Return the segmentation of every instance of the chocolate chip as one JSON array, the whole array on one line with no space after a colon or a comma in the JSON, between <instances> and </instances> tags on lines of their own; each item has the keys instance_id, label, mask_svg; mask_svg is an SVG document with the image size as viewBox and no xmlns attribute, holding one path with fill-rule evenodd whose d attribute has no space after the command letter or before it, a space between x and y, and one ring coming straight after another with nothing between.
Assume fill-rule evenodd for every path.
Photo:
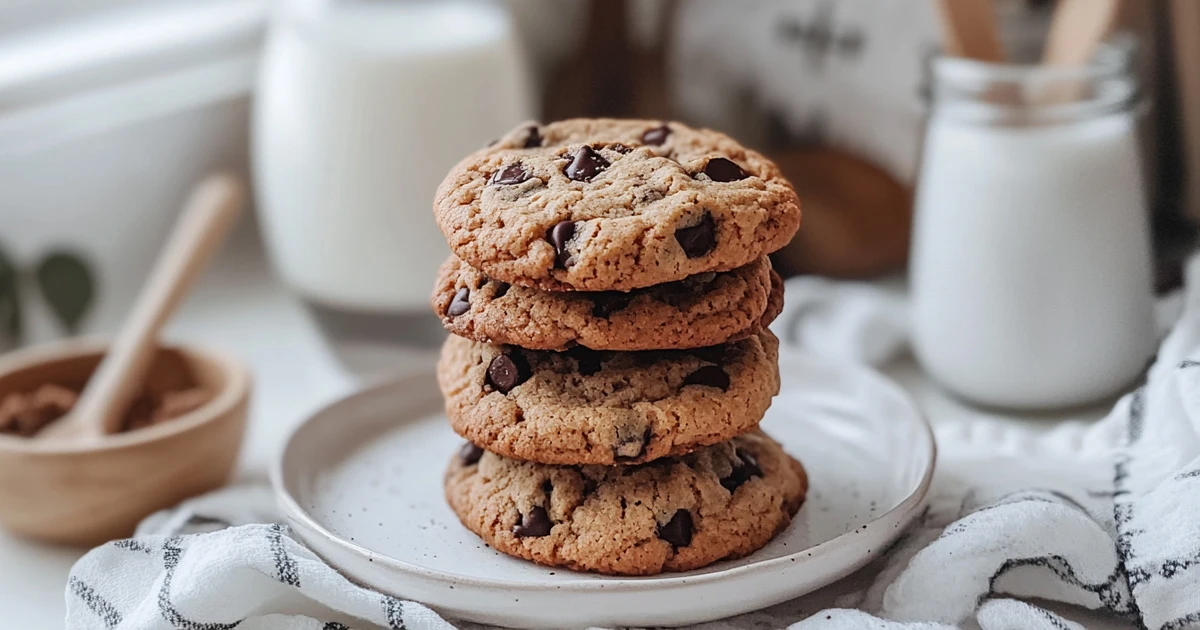
<instances>
[{"instance_id":1,"label":"chocolate chip","mask_svg":"<svg viewBox=\"0 0 1200 630\"><path fill-rule=\"evenodd\" d=\"M591 296L593 303L592 313L593 317L607 318L613 313L627 307L632 300L632 296L627 293L617 292L597 292Z\"/></svg>"},{"instance_id":2,"label":"chocolate chip","mask_svg":"<svg viewBox=\"0 0 1200 630\"><path fill-rule=\"evenodd\" d=\"M581 346L575 346L564 353L576 360L578 372L584 376L590 376L599 372L602 367L602 355L594 350Z\"/></svg>"},{"instance_id":3,"label":"chocolate chip","mask_svg":"<svg viewBox=\"0 0 1200 630\"><path fill-rule=\"evenodd\" d=\"M711 252L716 243L715 232L715 223L710 213L706 213L697 225L676 230L675 237L688 258L696 258Z\"/></svg>"},{"instance_id":4,"label":"chocolate chip","mask_svg":"<svg viewBox=\"0 0 1200 630\"><path fill-rule=\"evenodd\" d=\"M730 182L745 179L748 175L740 166L732 161L725 158L717 157L719 158L711 158L707 163L703 171L711 180L718 182Z\"/></svg>"},{"instance_id":5,"label":"chocolate chip","mask_svg":"<svg viewBox=\"0 0 1200 630\"><path fill-rule=\"evenodd\" d=\"M469 298L470 292L467 287L461 287L456 293L447 308L446 314L451 317L456 317L465 313L470 309L470 305Z\"/></svg>"},{"instance_id":6,"label":"chocolate chip","mask_svg":"<svg viewBox=\"0 0 1200 630\"><path fill-rule=\"evenodd\" d=\"M683 386L696 385L718 388L724 391L728 391L730 380L728 375L722 367L718 366L703 366L690 374L685 378Z\"/></svg>"},{"instance_id":7,"label":"chocolate chip","mask_svg":"<svg viewBox=\"0 0 1200 630\"><path fill-rule=\"evenodd\" d=\"M607 160L589 146L585 145L579 148L572 157L572 161L563 169L564 174L569 178L576 181L588 182L610 165Z\"/></svg>"},{"instance_id":8,"label":"chocolate chip","mask_svg":"<svg viewBox=\"0 0 1200 630\"><path fill-rule=\"evenodd\" d=\"M620 143L613 143L606 146L609 149L621 154L626 154L633 150L632 148L624 144Z\"/></svg>"},{"instance_id":9,"label":"chocolate chip","mask_svg":"<svg viewBox=\"0 0 1200 630\"><path fill-rule=\"evenodd\" d=\"M467 442L460 449L458 454L464 466L469 466L478 463L484 453L483 449L473 443Z\"/></svg>"},{"instance_id":10,"label":"chocolate chip","mask_svg":"<svg viewBox=\"0 0 1200 630\"><path fill-rule=\"evenodd\" d=\"M528 367L524 364L524 360L518 355L501 354L494 358L489 365L487 371L487 384L501 393L507 394L514 388L527 380L530 376Z\"/></svg>"},{"instance_id":11,"label":"chocolate chip","mask_svg":"<svg viewBox=\"0 0 1200 630\"><path fill-rule=\"evenodd\" d=\"M756 459L748 452L737 450L736 453L744 465L747 470L749 475L753 477L761 477L762 473L761 469L757 463Z\"/></svg>"},{"instance_id":12,"label":"chocolate chip","mask_svg":"<svg viewBox=\"0 0 1200 630\"><path fill-rule=\"evenodd\" d=\"M618 441L614 448L614 458L618 460L630 460L635 459L643 455L646 447L652 436L652 430L648 428L640 434L631 434L621 435L621 431L618 431Z\"/></svg>"},{"instance_id":13,"label":"chocolate chip","mask_svg":"<svg viewBox=\"0 0 1200 630\"><path fill-rule=\"evenodd\" d=\"M495 289L493 293L492 299L498 299L502 297L507 293L511 286L507 283L496 281L495 284Z\"/></svg>"},{"instance_id":14,"label":"chocolate chip","mask_svg":"<svg viewBox=\"0 0 1200 630\"><path fill-rule=\"evenodd\" d=\"M542 537L548 535L552 529L552 524L545 509L539 506L534 506L527 515L522 515L518 524L513 527L512 532L517 538L532 537Z\"/></svg>"},{"instance_id":15,"label":"chocolate chip","mask_svg":"<svg viewBox=\"0 0 1200 630\"><path fill-rule=\"evenodd\" d=\"M728 356L727 348L723 345L712 346L692 349L689 352L700 359L714 363L724 363Z\"/></svg>"},{"instance_id":16,"label":"chocolate chip","mask_svg":"<svg viewBox=\"0 0 1200 630\"><path fill-rule=\"evenodd\" d=\"M735 451L739 461L735 464L731 473L728 477L720 480L721 485L732 493L739 487L752 478L758 477L762 477L762 472L754 457L748 453L739 450Z\"/></svg>"},{"instance_id":17,"label":"chocolate chip","mask_svg":"<svg viewBox=\"0 0 1200 630\"><path fill-rule=\"evenodd\" d=\"M691 544L693 532L693 521L689 511L681 509L676 511L667 523L658 527L657 536L675 547L686 547Z\"/></svg>"},{"instance_id":18,"label":"chocolate chip","mask_svg":"<svg viewBox=\"0 0 1200 630\"><path fill-rule=\"evenodd\" d=\"M654 286L654 300L676 307L681 307L682 305L695 302L701 292L690 286L686 280L672 282Z\"/></svg>"},{"instance_id":19,"label":"chocolate chip","mask_svg":"<svg viewBox=\"0 0 1200 630\"><path fill-rule=\"evenodd\" d=\"M671 131L667 124L647 130L642 135L642 140L645 144L658 146L664 144Z\"/></svg>"},{"instance_id":20,"label":"chocolate chip","mask_svg":"<svg viewBox=\"0 0 1200 630\"><path fill-rule=\"evenodd\" d=\"M527 135L524 144L524 148L530 148L541 147L543 139L539 132L539 128L535 125L532 125L527 128Z\"/></svg>"},{"instance_id":21,"label":"chocolate chip","mask_svg":"<svg viewBox=\"0 0 1200 630\"><path fill-rule=\"evenodd\" d=\"M512 185L524 182L529 179L529 174L521 164L517 163L506 167L496 172L491 179L491 184L502 185Z\"/></svg>"},{"instance_id":22,"label":"chocolate chip","mask_svg":"<svg viewBox=\"0 0 1200 630\"><path fill-rule=\"evenodd\" d=\"M574 235L576 227L574 222L570 221L562 221L551 228L547 233L547 239L554 247L556 254L556 265L563 268L567 267L570 260L570 254L567 248L567 244Z\"/></svg>"}]
</instances>

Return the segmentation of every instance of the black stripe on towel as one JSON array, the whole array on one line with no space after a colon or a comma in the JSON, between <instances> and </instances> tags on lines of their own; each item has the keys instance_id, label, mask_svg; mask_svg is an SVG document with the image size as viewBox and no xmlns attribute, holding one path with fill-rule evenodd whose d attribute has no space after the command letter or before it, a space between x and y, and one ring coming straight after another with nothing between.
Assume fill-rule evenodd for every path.
<instances>
[{"instance_id":1,"label":"black stripe on towel","mask_svg":"<svg viewBox=\"0 0 1200 630\"><path fill-rule=\"evenodd\" d=\"M285 527L280 524L272 524L268 536L273 555L277 575L279 580L287 585L300 588L300 581L297 565L295 561L287 552L284 540Z\"/></svg>"},{"instance_id":2,"label":"black stripe on towel","mask_svg":"<svg viewBox=\"0 0 1200 630\"><path fill-rule=\"evenodd\" d=\"M175 570L183 554L183 550L181 544L182 538L177 535L164 541L163 552L164 572L163 581L158 594L157 601L160 613L166 620L179 630L232 630L241 624L242 620L230 623L205 623L192 620L182 615L179 611L175 609L170 600L170 592Z\"/></svg>"},{"instance_id":3,"label":"black stripe on towel","mask_svg":"<svg viewBox=\"0 0 1200 630\"><path fill-rule=\"evenodd\" d=\"M95 593L93 589L72 575L69 579L69 589L76 596L95 614L100 618L107 628L114 628L122 623L122 615L112 604Z\"/></svg>"},{"instance_id":4,"label":"black stripe on towel","mask_svg":"<svg viewBox=\"0 0 1200 630\"><path fill-rule=\"evenodd\" d=\"M407 630L403 618L403 602L395 598L384 596L382 604L387 623L392 630Z\"/></svg>"}]
</instances>

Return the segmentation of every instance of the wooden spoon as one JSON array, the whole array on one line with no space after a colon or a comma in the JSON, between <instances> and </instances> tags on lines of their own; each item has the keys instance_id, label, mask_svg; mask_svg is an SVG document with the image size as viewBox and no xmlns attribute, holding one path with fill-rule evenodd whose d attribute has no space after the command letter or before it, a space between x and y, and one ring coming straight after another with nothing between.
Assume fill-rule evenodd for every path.
<instances>
[{"instance_id":1,"label":"wooden spoon","mask_svg":"<svg viewBox=\"0 0 1200 630\"><path fill-rule=\"evenodd\" d=\"M96 440L120 430L123 417L133 401L140 393L156 349L159 332L188 291L239 216L246 196L239 179L229 175L215 175L201 182L191 194L133 307L103 360L89 380L72 411L33 436L38 440Z\"/></svg>"},{"instance_id":2,"label":"wooden spoon","mask_svg":"<svg viewBox=\"0 0 1200 630\"><path fill-rule=\"evenodd\" d=\"M945 42L945 53L950 56L963 57L985 62L998 63L1005 59L1003 47L1000 41L995 12L990 0L939 0L938 4Z\"/></svg>"},{"instance_id":3,"label":"wooden spoon","mask_svg":"<svg viewBox=\"0 0 1200 630\"><path fill-rule=\"evenodd\" d=\"M1079 67L1085 65L1092 59L1099 45L1112 29L1119 13L1119 0L1058 0L1043 56L1043 65L1062 68ZM1046 86L1032 99L1040 105L1055 105L1079 100L1086 88L1083 78L1065 77Z\"/></svg>"},{"instance_id":4,"label":"wooden spoon","mask_svg":"<svg viewBox=\"0 0 1200 630\"><path fill-rule=\"evenodd\" d=\"M1082 65L1090 61L1100 43L1111 32L1119 14L1120 4L1119 0L1058 0L1042 59L1043 64L1055 66L1075 66Z\"/></svg>"}]
</instances>

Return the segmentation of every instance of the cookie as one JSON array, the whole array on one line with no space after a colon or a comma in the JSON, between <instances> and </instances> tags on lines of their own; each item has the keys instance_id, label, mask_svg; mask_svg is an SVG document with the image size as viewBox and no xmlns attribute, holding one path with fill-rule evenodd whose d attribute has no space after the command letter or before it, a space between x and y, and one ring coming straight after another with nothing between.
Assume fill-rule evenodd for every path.
<instances>
[{"instance_id":1,"label":"cookie","mask_svg":"<svg viewBox=\"0 0 1200 630\"><path fill-rule=\"evenodd\" d=\"M777 361L778 339L765 329L749 338L719 346L690 350L626 352L595 351L582 348L560 353L486 344L452 336L445 343L437 372L451 425L462 436L485 449L505 456L548 464L594 464L637 463L687 452L731 438L756 427L780 386Z\"/></svg>"},{"instance_id":2,"label":"cookie","mask_svg":"<svg viewBox=\"0 0 1200 630\"><path fill-rule=\"evenodd\" d=\"M462 523L498 551L542 564L607 574L644 575L701 568L718 560L741 557L760 549L789 524L805 498L808 478L800 464L758 430L681 457L630 466L554 466L521 461L475 450L469 445L452 460L444 477L447 501Z\"/></svg>"},{"instance_id":3,"label":"cookie","mask_svg":"<svg viewBox=\"0 0 1200 630\"><path fill-rule=\"evenodd\" d=\"M729 272L701 274L684 280L627 292L551 292L494 281L452 256L441 268L431 302L449 332L476 340L540 350L564 350L578 345L597 350L637 350L704 347L744 338L770 324L782 308L782 282L765 257Z\"/></svg>"},{"instance_id":4,"label":"cookie","mask_svg":"<svg viewBox=\"0 0 1200 630\"><path fill-rule=\"evenodd\" d=\"M456 165L438 188L434 206L436 219L456 255L494 280L546 290L624 291L681 280L699 273L734 270L788 244L800 222L800 206L795 192L772 162L719 132L693 129L678 123L606 119L575 119L543 125L525 124Z\"/></svg>"}]
</instances>

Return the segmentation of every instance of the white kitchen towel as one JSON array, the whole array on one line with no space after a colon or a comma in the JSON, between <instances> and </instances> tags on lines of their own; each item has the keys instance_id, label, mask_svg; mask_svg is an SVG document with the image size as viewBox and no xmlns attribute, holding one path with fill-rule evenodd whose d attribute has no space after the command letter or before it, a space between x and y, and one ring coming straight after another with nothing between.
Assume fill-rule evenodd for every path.
<instances>
[{"instance_id":1,"label":"white kitchen towel","mask_svg":"<svg viewBox=\"0 0 1200 630\"><path fill-rule=\"evenodd\" d=\"M907 348L909 326L906 297L898 281L884 285L833 280L813 275L790 278L786 283L784 310L772 327L780 336L784 351L798 349L835 360L859 362L879 366L895 358Z\"/></svg>"},{"instance_id":2,"label":"white kitchen towel","mask_svg":"<svg viewBox=\"0 0 1200 630\"><path fill-rule=\"evenodd\" d=\"M704 630L755 628L931 630L967 626L988 630L1077 628L1103 626L1173 630L1200 627L1200 262L1190 265L1182 316L1162 345L1148 382L1117 402L1107 418L1094 424L1068 423L1052 429L1031 428L1028 419L969 424L962 430L939 431L940 463L929 507L887 557L833 589L843 589L816 606L839 606L817 613L811 596L736 618L697 626ZM277 519L268 490L258 487L229 488L147 519L135 538L95 548L74 566L66 592L69 628L152 629L406 628L415 630L475 626L447 622L423 606L378 594L350 583L291 538ZM887 360L905 347L904 301L866 285L851 285L809 280L789 281L788 306L777 327L788 348L803 347L840 358L872 362Z\"/></svg>"}]
</instances>

